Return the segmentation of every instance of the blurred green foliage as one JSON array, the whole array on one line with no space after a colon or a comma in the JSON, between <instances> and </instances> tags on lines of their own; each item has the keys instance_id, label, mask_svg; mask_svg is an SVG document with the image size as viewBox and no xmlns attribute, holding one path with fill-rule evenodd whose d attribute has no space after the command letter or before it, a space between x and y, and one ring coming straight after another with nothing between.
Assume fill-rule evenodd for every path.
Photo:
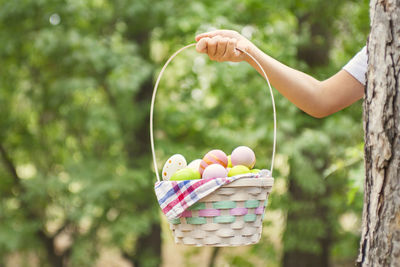
<instances>
[{"instance_id":1,"label":"blurred green foliage","mask_svg":"<svg viewBox=\"0 0 400 267\"><path fill-rule=\"evenodd\" d=\"M179 1L107 0L78 1L20 0L12 1L0 0L0 9L0 162L0 266L4 266L12 253L32 253L37 256L40 266L92 266L104 247L114 247L127 259L139 266L154 266L160 264L158 245L144 242L153 232L156 236L160 213L152 189L155 178L151 163L148 134L148 119L151 89L155 77L169 55L184 45L193 42L196 33L221 28L236 29L273 57L320 79L328 78L341 68L365 43L369 28L368 1L288 1L270 2L261 0L191 1L183 4ZM321 247L316 241L329 235L331 242L329 257L331 262L353 261L357 252L359 219L361 213L363 168L361 104L357 103L341 112L321 120L308 117L275 91L278 116L277 157L274 175L279 186L271 196L268 210L280 212L285 219L288 212L299 211L305 216L289 224L283 237L284 249L270 238L266 229L261 242L240 255L230 255L229 250L221 250L225 260L233 266L252 266L254 258L272 266L279 266L287 251L301 250L319 254ZM258 168L269 168L273 135L271 103L264 80L245 63L215 63L191 49L184 52L171 63L161 82L156 102L155 125L155 143L159 168L171 154L182 153L188 161L199 158L210 149L217 148L229 153L238 145L248 145L256 151ZM298 53L302 48L321 45L327 52L329 61L313 67ZM295 202L287 191L291 180L310 198L305 202ZM323 203L329 225L310 217L316 202ZM311 34L312 23L323 24L329 20L329 35ZM267 228L275 223L267 214L265 224ZM68 239L65 246L56 245L61 238ZM356 226L345 221L356 216Z\"/></svg>"}]
</instances>

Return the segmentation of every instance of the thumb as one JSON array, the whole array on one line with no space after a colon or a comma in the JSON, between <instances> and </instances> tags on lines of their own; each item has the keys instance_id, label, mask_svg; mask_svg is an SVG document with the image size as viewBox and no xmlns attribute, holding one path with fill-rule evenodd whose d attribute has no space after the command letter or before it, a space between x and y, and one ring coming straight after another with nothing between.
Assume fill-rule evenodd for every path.
<instances>
[{"instance_id":1,"label":"thumb","mask_svg":"<svg viewBox=\"0 0 400 267\"><path fill-rule=\"evenodd\" d=\"M244 53L242 51L248 52L249 49L248 44L248 43L243 40L239 40L237 43L237 46L236 46L240 51L241 49L240 53Z\"/></svg>"},{"instance_id":2,"label":"thumb","mask_svg":"<svg viewBox=\"0 0 400 267\"><path fill-rule=\"evenodd\" d=\"M205 38L210 38L214 37L218 35L225 36L225 34L223 34L227 31L221 30L216 30L212 31L199 34L195 37L196 42L197 42L202 39Z\"/></svg>"},{"instance_id":3,"label":"thumb","mask_svg":"<svg viewBox=\"0 0 400 267\"><path fill-rule=\"evenodd\" d=\"M246 49L245 44L244 44L240 41L236 42L235 43L235 47L234 52L235 56L240 56L245 54L241 51L246 51Z\"/></svg>"}]
</instances>

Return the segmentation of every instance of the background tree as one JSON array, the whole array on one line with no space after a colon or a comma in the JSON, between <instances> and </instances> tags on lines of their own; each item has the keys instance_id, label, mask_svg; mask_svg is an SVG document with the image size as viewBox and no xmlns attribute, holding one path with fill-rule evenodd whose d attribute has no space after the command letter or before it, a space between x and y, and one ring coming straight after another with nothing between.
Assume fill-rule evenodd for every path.
<instances>
[{"instance_id":1,"label":"background tree","mask_svg":"<svg viewBox=\"0 0 400 267\"><path fill-rule=\"evenodd\" d=\"M370 15L371 19L371 31L368 42L368 54L369 58L368 75L364 104L365 156L365 164L366 172L363 222L359 256L357 262L359 266L397 266L400 262L400 130L399 124L400 120L400 19L399 15L400 7L400 1L371 1Z\"/></svg>"},{"instance_id":2,"label":"background tree","mask_svg":"<svg viewBox=\"0 0 400 267\"><path fill-rule=\"evenodd\" d=\"M318 121L298 113L298 117L302 116L304 119L297 118L295 131L300 136L293 141L297 149L288 152L290 168L288 179L288 191L287 196L289 203L297 203L297 205L288 204L287 223L283 237L284 245L283 266L329 266L331 262L332 249L335 245L335 241L340 233L340 229L337 225L338 221L332 219L346 212L345 198L339 207L337 194L345 194L343 184L347 181L346 173L327 175L326 170L339 158L346 158L343 142L338 150L334 149L335 144L344 141L343 137L353 129L353 136L360 132L360 128L352 128L329 130L332 125L332 118L328 118ZM341 37L338 33L341 26L337 21L337 14L340 14L345 7L347 1L321 2L309 1L306 6L303 1L292 1L290 9L296 17L300 39L297 45L297 59L307 65L299 67L304 71L312 73L321 79L326 78L327 69L333 72L330 53L334 46L334 41ZM353 117L354 121L359 121L361 117ZM329 14L322 11L326 9L330 9ZM347 164L355 162L348 158ZM311 180L314 186L308 186ZM303 180L307 177L307 183Z\"/></svg>"},{"instance_id":3,"label":"background tree","mask_svg":"<svg viewBox=\"0 0 400 267\"><path fill-rule=\"evenodd\" d=\"M148 125L149 99L154 78L169 55L185 44L194 42L194 34L216 28L229 28L239 31L271 55L289 65L306 71L322 79L336 72L363 46L368 29L368 2L345 2L333 8L323 8L327 1L280 1L273 4L261 0L193 1L184 5L177 1L40 0L0 1L0 102L0 265L7 265L11 254L16 256L31 266L92 266L103 254L104 249L114 249L134 266L158 266L163 259L168 263L173 258L183 264L206 265L210 254L215 256L217 267L220 263L232 266L277 266L295 253L317 256L328 252L328 263L352 262L357 252L358 228L342 222L348 217L354 225L361 210L362 148L360 103L324 120L309 118L276 92L278 115L278 149L276 169L276 187L270 200L263 237L259 244L250 248L222 249L216 255L205 248L186 248L179 254L170 242L171 235L155 201L153 190L154 176L149 152ZM246 64L214 63L192 49L176 58L161 83L156 105L155 127L157 155L160 167L172 153L183 153L188 160L200 157L211 148L219 148L228 152L241 143L253 147L257 155L257 167L269 168L272 134L271 107L263 79ZM307 48L317 47L321 54L326 44L327 48L321 65L307 59ZM326 36L315 30L322 16L333 26ZM323 221L314 211L327 208ZM306 193L307 198L295 197L293 189ZM323 246L321 240L329 234L330 246ZM287 224L287 231L283 238L275 230L282 231Z\"/></svg>"},{"instance_id":4,"label":"background tree","mask_svg":"<svg viewBox=\"0 0 400 267\"><path fill-rule=\"evenodd\" d=\"M40 258L40 265L63 266L91 266L94 259L98 257L101 244L112 244L120 249L122 254L137 266L159 264L161 244L160 229L154 195L150 193L153 187L151 171L146 164L149 160L148 137L146 129L149 92L152 86L153 69L151 65L149 35L155 26L163 23L165 8L158 2L153 3L152 9L140 8L150 3L142 1L1 1L1 22L2 36L1 55L5 67L2 71L1 88L1 151L3 184L1 226L2 237L1 246L2 254L15 250L32 252ZM57 239L66 235L70 241L63 247L57 246ZM100 237L100 231L107 235Z\"/></svg>"}]
</instances>

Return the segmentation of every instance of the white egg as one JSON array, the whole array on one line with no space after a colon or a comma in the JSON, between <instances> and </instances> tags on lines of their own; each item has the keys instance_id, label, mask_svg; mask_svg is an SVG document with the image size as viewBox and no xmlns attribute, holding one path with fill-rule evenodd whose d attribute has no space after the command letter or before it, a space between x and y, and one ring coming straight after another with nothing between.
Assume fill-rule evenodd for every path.
<instances>
[{"instance_id":1,"label":"white egg","mask_svg":"<svg viewBox=\"0 0 400 267\"><path fill-rule=\"evenodd\" d=\"M193 168L191 169L199 170L200 165L202 160L200 159L196 159L189 163L188 168Z\"/></svg>"},{"instance_id":2,"label":"white egg","mask_svg":"<svg viewBox=\"0 0 400 267\"><path fill-rule=\"evenodd\" d=\"M185 168L187 165L186 159L183 156L179 154L175 154L168 159L164 165L162 172L162 176L163 180L169 180L174 173L181 169Z\"/></svg>"}]
</instances>

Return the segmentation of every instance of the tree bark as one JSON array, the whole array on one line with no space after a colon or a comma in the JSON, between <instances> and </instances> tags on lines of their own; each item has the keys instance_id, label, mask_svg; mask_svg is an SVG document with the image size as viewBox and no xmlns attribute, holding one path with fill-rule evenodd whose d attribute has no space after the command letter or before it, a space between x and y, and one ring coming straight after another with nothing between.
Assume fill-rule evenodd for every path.
<instances>
[{"instance_id":1,"label":"tree bark","mask_svg":"<svg viewBox=\"0 0 400 267\"><path fill-rule=\"evenodd\" d=\"M366 174L363 219L362 231L359 254L357 261L357 266L400 266L400 135L400 28L400 0L372 0L370 4L371 31L367 45L369 60L368 64L367 83L364 101L365 158L365 164Z\"/></svg>"},{"instance_id":2,"label":"tree bark","mask_svg":"<svg viewBox=\"0 0 400 267\"><path fill-rule=\"evenodd\" d=\"M215 267L216 265L216 263L217 257L220 251L221 247L214 247L211 254L210 259L209 257L208 267Z\"/></svg>"}]
</instances>

